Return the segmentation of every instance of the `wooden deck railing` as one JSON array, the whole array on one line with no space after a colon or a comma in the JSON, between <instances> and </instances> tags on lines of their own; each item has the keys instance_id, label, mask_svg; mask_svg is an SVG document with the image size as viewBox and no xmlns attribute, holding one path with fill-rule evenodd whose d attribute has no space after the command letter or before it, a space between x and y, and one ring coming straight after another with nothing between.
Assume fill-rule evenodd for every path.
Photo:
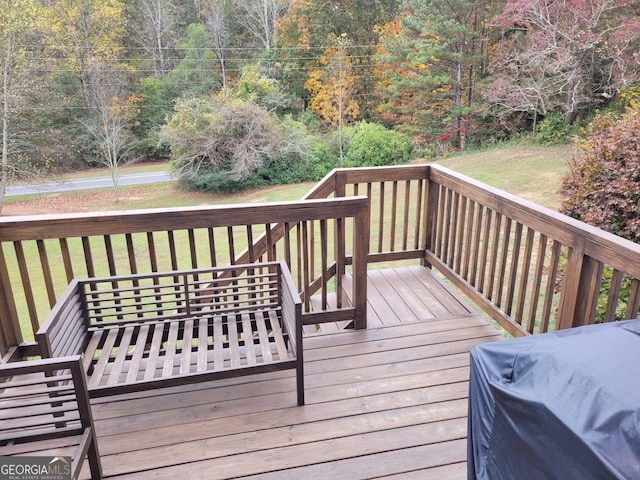
<instances>
[{"instance_id":1,"label":"wooden deck railing","mask_svg":"<svg viewBox=\"0 0 640 480\"><path fill-rule=\"evenodd\" d=\"M583 325L638 317L640 305L640 245L626 240L468 178L441 167L432 166L429 176L429 229L425 259L445 275L513 335L539 333Z\"/></svg>"},{"instance_id":2,"label":"wooden deck railing","mask_svg":"<svg viewBox=\"0 0 640 480\"><path fill-rule=\"evenodd\" d=\"M512 335L518 336L606 321L638 317L640 307L640 246L436 165L406 166L335 170L314 188L305 198L323 198L331 196L366 195L370 198L370 263L417 258L439 271Z\"/></svg>"},{"instance_id":3,"label":"wooden deck railing","mask_svg":"<svg viewBox=\"0 0 640 480\"><path fill-rule=\"evenodd\" d=\"M366 260L368 244L368 198L357 198L228 206L181 208L85 214L9 217L0 218L0 352L4 355L22 345L19 355L38 354L31 339L71 279L157 272L282 260L286 262L303 297L305 323L310 324L322 321L353 321L357 329L366 327ZM351 254L349 259L356 282L353 293L356 300L353 305L328 301L342 287L335 277L336 271L344 271L344 253L347 249ZM325 300L321 306L311 306L310 297L316 293ZM347 222L354 232L347 237L341 232ZM349 239L350 245L337 244L336 238Z\"/></svg>"},{"instance_id":4,"label":"wooden deck railing","mask_svg":"<svg viewBox=\"0 0 640 480\"><path fill-rule=\"evenodd\" d=\"M294 275L304 301L306 324L353 319L359 329L366 326L366 264L416 260L439 271L512 335L523 335L638 316L640 307L640 246L435 165L407 166L333 170L299 202L228 207L166 209L103 214L0 218L0 351L4 353L29 338L71 278L129 274L271 260L284 260ZM355 278L356 304L343 303L341 278L349 265ZM311 305L312 294L320 298L319 304ZM27 317L27 328L19 322Z\"/></svg>"}]
</instances>

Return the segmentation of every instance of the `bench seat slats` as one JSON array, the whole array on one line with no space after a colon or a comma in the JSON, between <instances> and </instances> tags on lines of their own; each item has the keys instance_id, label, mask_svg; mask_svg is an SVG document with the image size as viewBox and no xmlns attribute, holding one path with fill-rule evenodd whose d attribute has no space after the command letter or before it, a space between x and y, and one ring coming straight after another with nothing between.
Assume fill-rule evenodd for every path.
<instances>
[{"instance_id":1,"label":"bench seat slats","mask_svg":"<svg viewBox=\"0 0 640 480\"><path fill-rule=\"evenodd\" d=\"M179 329L179 322L170 322L168 325L168 338L165 351L163 368L162 371L162 377L168 377L173 375L174 367L174 362L177 352L177 345Z\"/></svg>"},{"instance_id":2,"label":"bench seat slats","mask_svg":"<svg viewBox=\"0 0 640 480\"><path fill-rule=\"evenodd\" d=\"M198 337L197 360L197 372L202 372L206 371L207 366L208 348L209 345L208 340L208 326L209 322L207 318L200 318L198 321Z\"/></svg>"},{"instance_id":3,"label":"bench seat slats","mask_svg":"<svg viewBox=\"0 0 640 480\"><path fill-rule=\"evenodd\" d=\"M221 371L224 367L224 356L223 333L223 322L221 317L213 317L212 321L213 323L213 353L214 357L213 362L213 371Z\"/></svg>"},{"instance_id":4,"label":"bench seat slats","mask_svg":"<svg viewBox=\"0 0 640 480\"><path fill-rule=\"evenodd\" d=\"M254 336L254 332L251 325L251 319L249 315L245 313L241 315L243 329L243 333L244 345L246 352L246 361L248 365L256 365L257 361L255 351Z\"/></svg>"},{"instance_id":5,"label":"bench seat slats","mask_svg":"<svg viewBox=\"0 0 640 480\"><path fill-rule=\"evenodd\" d=\"M144 325L139 328L136 342L133 348L133 352L126 378L126 382L131 382L138 379L138 373L140 372L143 358L145 351L145 345L146 345L150 327L148 325Z\"/></svg>"},{"instance_id":6,"label":"bench seat slats","mask_svg":"<svg viewBox=\"0 0 640 480\"><path fill-rule=\"evenodd\" d=\"M228 346L230 357L230 361L231 367L236 368L241 365L240 354L240 341L239 337L238 326L234 316L230 316L227 321L228 335Z\"/></svg>"},{"instance_id":7,"label":"bench seat slats","mask_svg":"<svg viewBox=\"0 0 640 480\"><path fill-rule=\"evenodd\" d=\"M273 361L273 359L271 351L271 347L267 330L266 325L263 318L261 319L256 319L257 330L258 334L260 350L261 355L263 363L268 363Z\"/></svg>"},{"instance_id":8,"label":"bench seat slats","mask_svg":"<svg viewBox=\"0 0 640 480\"><path fill-rule=\"evenodd\" d=\"M280 319L274 314L274 312L269 312L270 324L274 334L275 343L279 359L284 360L289 358L289 353L286 346L284 338L284 333L280 325Z\"/></svg>"},{"instance_id":9,"label":"bench seat slats","mask_svg":"<svg viewBox=\"0 0 640 480\"><path fill-rule=\"evenodd\" d=\"M118 351L114 362L112 363L109 375L108 384L114 384L118 383L123 372L123 367L127 356L134 331L134 327L126 327L124 330L118 346Z\"/></svg>"},{"instance_id":10,"label":"bench seat slats","mask_svg":"<svg viewBox=\"0 0 640 480\"><path fill-rule=\"evenodd\" d=\"M145 371L144 380L152 380L155 376L155 372L158 360L162 346L163 330L162 325L154 325L153 337L150 344L149 353L146 367Z\"/></svg>"},{"instance_id":11,"label":"bench seat slats","mask_svg":"<svg viewBox=\"0 0 640 480\"><path fill-rule=\"evenodd\" d=\"M185 320L184 325L182 343L182 350L180 356L181 363L180 366L180 374L183 375L189 373L191 370L191 355L193 347L193 338L194 320Z\"/></svg>"}]
</instances>

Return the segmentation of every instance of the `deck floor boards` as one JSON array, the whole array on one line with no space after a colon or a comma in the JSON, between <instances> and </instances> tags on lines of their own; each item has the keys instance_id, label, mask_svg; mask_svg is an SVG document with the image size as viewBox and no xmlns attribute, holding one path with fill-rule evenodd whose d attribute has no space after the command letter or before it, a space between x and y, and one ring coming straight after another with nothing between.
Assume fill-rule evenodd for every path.
<instances>
[{"instance_id":1,"label":"deck floor boards","mask_svg":"<svg viewBox=\"0 0 640 480\"><path fill-rule=\"evenodd\" d=\"M380 302L377 292L387 291L382 297L391 310L404 294L406 311L414 312L411 317L395 318L390 325L370 324L367 330L312 335L305 338L305 368L306 406L296 406L295 371L283 371L93 400L93 411L105 478L137 479L156 478L346 479L351 480L375 478L461 480L466 478L466 440L469 351L475 344L501 339L497 331L447 289L445 300L434 306L441 292L424 299L421 272L400 271L375 274L369 279L377 289L369 291L371 300ZM415 295L405 289L412 284L418 289ZM399 278L414 279L398 286ZM415 315L428 316L417 322Z\"/></svg>"}]
</instances>

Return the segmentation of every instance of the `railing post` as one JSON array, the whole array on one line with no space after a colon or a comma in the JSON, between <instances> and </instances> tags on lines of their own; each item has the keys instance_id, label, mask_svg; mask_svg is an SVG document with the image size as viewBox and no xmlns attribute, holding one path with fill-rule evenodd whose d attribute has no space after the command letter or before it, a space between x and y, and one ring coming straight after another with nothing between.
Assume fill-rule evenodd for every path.
<instances>
[{"instance_id":1,"label":"railing post","mask_svg":"<svg viewBox=\"0 0 640 480\"><path fill-rule=\"evenodd\" d=\"M368 202L364 205L359 207L354 218L353 257L353 293L355 313L354 323L356 329L367 329L367 260L369 251L370 225Z\"/></svg>"},{"instance_id":2,"label":"railing post","mask_svg":"<svg viewBox=\"0 0 640 480\"><path fill-rule=\"evenodd\" d=\"M568 254L567 263L563 280L557 327L558 330L570 328L590 323L586 317L590 309L590 299L593 299L592 291L594 287L592 280L594 275L594 269L597 268L596 262L590 257L584 254L584 244L570 249Z\"/></svg>"}]
</instances>

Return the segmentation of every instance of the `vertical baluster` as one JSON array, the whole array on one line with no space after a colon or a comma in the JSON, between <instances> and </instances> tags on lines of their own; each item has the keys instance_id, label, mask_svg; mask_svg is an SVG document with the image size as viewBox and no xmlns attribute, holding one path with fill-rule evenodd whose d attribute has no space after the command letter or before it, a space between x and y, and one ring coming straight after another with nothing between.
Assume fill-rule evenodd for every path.
<instances>
[{"instance_id":1,"label":"vertical baluster","mask_svg":"<svg viewBox=\"0 0 640 480\"><path fill-rule=\"evenodd\" d=\"M176 249L174 230L167 231L169 251L170 255L171 267L172 270L178 270L177 250Z\"/></svg>"},{"instance_id":2,"label":"vertical baluster","mask_svg":"<svg viewBox=\"0 0 640 480\"><path fill-rule=\"evenodd\" d=\"M271 224L265 224L265 234L267 258L267 261L274 261L277 259L277 255L276 244L274 245L272 228Z\"/></svg>"},{"instance_id":3,"label":"vertical baluster","mask_svg":"<svg viewBox=\"0 0 640 480\"><path fill-rule=\"evenodd\" d=\"M522 240L523 225L517 221L514 236L514 243L511 264L511 270L509 274L506 311L508 315L511 315L515 298L515 294L516 284L519 284L518 292L519 298L516 304L516 310L515 319L518 324L522 324L522 314L524 306L524 294L527 285L529 272L532 245L531 230L527 229L527 234L524 257L520 263L520 255ZM521 279L518 283L518 275Z\"/></svg>"},{"instance_id":4,"label":"vertical baluster","mask_svg":"<svg viewBox=\"0 0 640 480\"><path fill-rule=\"evenodd\" d=\"M539 234L538 246L536 254L536 261L535 272L533 282L533 287L530 298L529 314L527 320L527 328L528 332L534 334L537 317L537 312L543 280L543 275L545 266L546 250L548 240L546 236L542 234Z\"/></svg>"},{"instance_id":5,"label":"vertical baluster","mask_svg":"<svg viewBox=\"0 0 640 480\"><path fill-rule=\"evenodd\" d=\"M104 235L103 239L105 247L105 254L107 259L108 269L109 275L113 276L117 275L117 268L115 262L114 254L111 237L110 235Z\"/></svg>"},{"instance_id":6,"label":"vertical baluster","mask_svg":"<svg viewBox=\"0 0 640 480\"><path fill-rule=\"evenodd\" d=\"M450 191L449 196L449 202L451 206L449 210L450 214L450 218L447 224L449 228L447 252L447 264L453 268L455 257L454 259L456 245L458 234L458 211L460 199L460 195L454 191Z\"/></svg>"},{"instance_id":7,"label":"vertical baluster","mask_svg":"<svg viewBox=\"0 0 640 480\"><path fill-rule=\"evenodd\" d=\"M109 274L112 277L117 275L117 269L115 261L112 240L110 235L104 235L103 237L105 246L105 250L108 264ZM117 280L112 280L111 287L114 291L113 295L113 299L116 312L122 312L121 304L120 295L117 290L119 286ZM119 315L117 318L122 319L123 317Z\"/></svg>"},{"instance_id":8,"label":"vertical baluster","mask_svg":"<svg viewBox=\"0 0 640 480\"><path fill-rule=\"evenodd\" d=\"M90 239L84 235L82 238L82 243L85 261L86 269L87 267L87 275L90 279L96 276L92 253L91 250Z\"/></svg>"},{"instance_id":9,"label":"vertical baluster","mask_svg":"<svg viewBox=\"0 0 640 480\"><path fill-rule=\"evenodd\" d=\"M149 253L149 257L150 267L152 272L158 272L157 254L155 245L154 236L153 232L147 232L146 234L148 251Z\"/></svg>"},{"instance_id":10,"label":"vertical baluster","mask_svg":"<svg viewBox=\"0 0 640 480\"><path fill-rule=\"evenodd\" d=\"M296 237L295 235L296 242L296 254L297 266L296 270L297 274L297 283L299 292L303 292L304 290L303 274L302 251L302 227L301 222L298 222L296 226Z\"/></svg>"},{"instance_id":11,"label":"vertical baluster","mask_svg":"<svg viewBox=\"0 0 640 480\"><path fill-rule=\"evenodd\" d=\"M191 263L191 268L195 269L198 268L197 251L197 246L194 229L189 229L187 230L189 246L190 255Z\"/></svg>"},{"instance_id":12,"label":"vertical baluster","mask_svg":"<svg viewBox=\"0 0 640 480\"><path fill-rule=\"evenodd\" d=\"M210 266L214 267L217 266L216 249L215 231L213 227L209 227L207 230L208 236L209 252Z\"/></svg>"},{"instance_id":13,"label":"vertical baluster","mask_svg":"<svg viewBox=\"0 0 640 480\"><path fill-rule=\"evenodd\" d=\"M467 222L467 208L468 202L465 196L460 195L459 208L459 219L457 223L457 237L455 257L455 265L454 270L459 274L461 274L463 262L464 250L468 249L467 236L465 233L468 229Z\"/></svg>"},{"instance_id":14,"label":"vertical baluster","mask_svg":"<svg viewBox=\"0 0 640 480\"><path fill-rule=\"evenodd\" d=\"M290 271L292 271L292 267L291 260L292 262L291 253L291 248L290 231L291 227L289 222L285 222L284 225L284 260L288 267Z\"/></svg>"},{"instance_id":15,"label":"vertical baluster","mask_svg":"<svg viewBox=\"0 0 640 480\"><path fill-rule=\"evenodd\" d=\"M23 244L21 241L14 241L13 243L17 262L22 284L22 289L24 293L33 335L39 328L39 321L35 301L33 294L33 290L30 278L26 259Z\"/></svg>"},{"instance_id":16,"label":"vertical baluster","mask_svg":"<svg viewBox=\"0 0 640 480\"><path fill-rule=\"evenodd\" d=\"M249 263L254 263L257 261L255 255L253 236L253 226L251 225L247 225L246 228L246 237L247 239Z\"/></svg>"},{"instance_id":17,"label":"vertical baluster","mask_svg":"<svg viewBox=\"0 0 640 480\"><path fill-rule=\"evenodd\" d=\"M483 235L481 235L482 241L482 249L479 261L480 268L479 272L477 285L478 291L486 295L486 269L488 260L491 231L491 227L493 220L493 211L487 208L484 217ZM479 212L481 218L484 207L482 207Z\"/></svg>"},{"instance_id":18,"label":"vertical baluster","mask_svg":"<svg viewBox=\"0 0 640 480\"><path fill-rule=\"evenodd\" d=\"M554 239L551 254L547 284L545 294L545 298L540 327L540 333L546 333L550 326L551 314L552 306L554 302L554 295L556 288L556 282L562 248L562 244ZM554 330L557 329L557 316L556 319Z\"/></svg>"},{"instance_id":19,"label":"vertical baluster","mask_svg":"<svg viewBox=\"0 0 640 480\"><path fill-rule=\"evenodd\" d=\"M385 194L385 182L380 182L379 185L380 190L379 203L379 210L377 222L379 231L378 232L378 247L377 252L380 253L383 251L384 225L384 216Z\"/></svg>"},{"instance_id":20,"label":"vertical baluster","mask_svg":"<svg viewBox=\"0 0 640 480\"><path fill-rule=\"evenodd\" d=\"M438 204L438 209L435 236L435 255L443 261L444 261L444 253L443 249L444 243L444 237L446 216L446 189L440 185L436 185L435 188L437 188L439 197Z\"/></svg>"},{"instance_id":21,"label":"vertical baluster","mask_svg":"<svg viewBox=\"0 0 640 480\"><path fill-rule=\"evenodd\" d=\"M44 240L37 240L36 242L39 254L40 261L42 272L42 278L45 284L45 288L47 293L50 309L54 306L57 300L48 257L46 246Z\"/></svg>"},{"instance_id":22,"label":"vertical baluster","mask_svg":"<svg viewBox=\"0 0 640 480\"><path fill-rule=\"evenodd\" d=\"M421 179L418 182L416 198L416 216L414 238L414 248L418 249L427 241L424 238L422 245L420 242L420 237L427 232L427 228L426 224L428 220L427 210L429 207L429 200L424 187L425 181Z\"/></svg>"},{"instance_id":23,"label":"vertical baluster","mask_svg":"<svg viewBox=\"0 0 640 480\"><path fill-rule=\"evenodd\" d=\"M595 323L597 311L597 306L603 278L604 270L604 262L596 262L595 268L593 268L589 281L587 301L587 306L584 319L583 318L584 324L591 324Z\"/></svg>"},{"instance_id":24,"label":"vertical baluster","mask_svg":"<svg viewBox=\"0 0 640 480\"><path fill-rule=\"evenodd\" d=\"M309 256L306 263L308 264L310 277L306 280L310 283L310 279L314 277L316 271L315 246L316 241L315 238L315 222L311 221L309 225L308 232L308 249Z\"/></svg>"},{"instance_id":25,"label":"vertical baluster","mask_svg":"<svg viewBox=\"0 0 640 480\"><path fill-rule=\"evenodd\" d=\"M403 222L402 245L402 250L406 251L408 247L409 226L410 222L410 207L411 181L407 180L405 183L404 207L403 205L404 213Z\"/></svg>"},{"instance_id":26,"label":"vertical baluster","mask_svg":"<svg viewBox=\"0 0 640 480\"><path fill-rule=\"evenodd\" d=\"M628 305L625 314L625 319L631 319L640 316L640 280L637 278L633 278Z\"/></svg>"},{"instance_id":27,"label":"vertical baluster","mask_svg":"<svg viewBox=\"0 0 640 480\"><path fill-rule=\"evenodd\" d=\"M389 251L395 251L395 238L396 234L397 212L398 181L392 181L392 191L391 214L390 230L389 245Z\"/></svg>"},{"instance_id":28,"label":"vertical baluster","mask_svg":"<svg viewBox=\"0 0 640 480\"><path fill-rule=\"evenodd\" d=\"M616 312L620 296L620 292L624 274L617 269L614 269L612 273L608 295L606 310L603 320L605 322L610 322L616 320Z\"/></svg>"},{"instance_id":29,"label":"vertical baluster","mask_svg":"<svg viewBox=\"0 0 640 480\"><path fill-rule=\"evenodd\" d=\"M61 252L62 260L64 267L66 276L67 284L73 280L74 276L73 266L71 257L67 238L60 238L59 243Z\"/></svg>"},{"instance_id":30,"label":"vertical baluster","mask_svg":"<svg viewBox=\"0 0 640 480\"><path fill-rule=\"evenodd\" d=\"M130 273L133 274L137 274L138 272L136 257L134 244L132 234L128 233L125 236Z\"/></svg>"},{"instance_id":31,"label":"vertical baluster","mask_svg":"<svg viewBox=\"0 0 640 480\"><path fill-rule=\"evenodd\" d=\"M497 288L498 286L497 298L495 302L498 307L502 307L502 296L504 291L506 271L507 267L511 236L512 219L507 216L503 237L498 281Z\"/></svg>"},{"instance_id":32,"label":"vertical baluster","mask_svg":"<svg viewBox=\"0 0 640 480\"><path fill-rule=\"evenodd\" d=\"M500 234L502 225L502 216L500 213L496 213L494 222L491 248L490 271L488 279L489 283L486 296L488 299L493 300L493 295L496 273L498 265L498 255L501 236Z\"/></svg>"},{"instance_id":33,"label":"vertical baluster","mask_svg":"<svg viewBox=\"0 0 640 480\"><path fill-rule=\"evenodd\" d=\"M473 201L468 201L468 210L466 224L467 222L466 229L464 254L463 267L461 270L461 274L463 278L470 280L469 275L471 266L472 258L475 258L475 254L477 253L476 246L474 242L474 229L475 207L476 203Z\"/></svg>"},{"instance_id":34,"label":"vertical baluster","mask_svg":"<svg viewBox=\"0 0 640 480\"><path fill-rule=\"evenodd\" d=\"M228 226L227 229L228 250L229 254L229 261L231 265L235 265L236 263L235 245L234 243L233 226Z\"/></svg>"}]
</instances>

